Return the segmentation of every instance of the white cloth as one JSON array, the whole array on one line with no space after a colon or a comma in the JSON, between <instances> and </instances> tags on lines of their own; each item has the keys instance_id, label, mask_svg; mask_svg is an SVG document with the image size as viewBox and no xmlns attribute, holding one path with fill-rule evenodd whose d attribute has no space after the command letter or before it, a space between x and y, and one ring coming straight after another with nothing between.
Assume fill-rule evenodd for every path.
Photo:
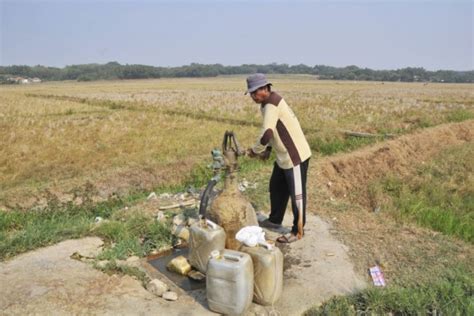
<instances>
[{"instance_id":1,"label":"white cloth","mask_svg":"<svg viewBox=\"0 0 474 316\"><path fill-rule=\"evenodd\" d=\"M258 244L261 244L266 245L267 243L265 239L265 233L261 227L257 226L245 226L247 227L243 227L236 235L235 238L240 242L250 247L254 247Z\"/></svg>"}]
</instances>

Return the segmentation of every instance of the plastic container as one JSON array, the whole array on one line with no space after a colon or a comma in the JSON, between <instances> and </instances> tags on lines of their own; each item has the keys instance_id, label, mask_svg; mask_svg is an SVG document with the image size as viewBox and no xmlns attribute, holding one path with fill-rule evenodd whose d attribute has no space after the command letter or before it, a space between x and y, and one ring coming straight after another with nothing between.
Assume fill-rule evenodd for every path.
<instances>
[{"instance_id":1,"label":"plastic container","mask_svg":"<svg viewBox=\"0 0 474 316\"><path fill-rule=\"evenodd\" d=\"M190 227L189 251L188 260L190 264L201 272L205 274L207 270L207 266L210 254L214 250L222 251L225 247L226 235L222 227L221 227L209 220L202 219Z\"/></svg>"},{"instance_id":2,"label":"plastic container","mask_svg":"<svg viewBox=\"0 0 474 316\"><path fill-rule=\"evenodd\" d=\"M245 253L249 254L252 258L254 270L254 286L253 301L261 305L272 305L279 299L282 293L283 275L283 255L279 248L271 245L263 246L262 244L255 247L250 247L243 245L240 250Z\"/></svg>"},{"instance_id":3,"label":"plastic container","mask_svg":"<svg viewBox=\"0 0 474 316\"><path fill-rule=\"evenodd\" d=\"M206 288L208 304L210 309L215 312L228 315L241 315L247 310L252 301L254 285L254 280L252 259L248 254L232 250L225 249L219 253L216 253L209 259L206 280Z\"/></svg>"}]
</instances>

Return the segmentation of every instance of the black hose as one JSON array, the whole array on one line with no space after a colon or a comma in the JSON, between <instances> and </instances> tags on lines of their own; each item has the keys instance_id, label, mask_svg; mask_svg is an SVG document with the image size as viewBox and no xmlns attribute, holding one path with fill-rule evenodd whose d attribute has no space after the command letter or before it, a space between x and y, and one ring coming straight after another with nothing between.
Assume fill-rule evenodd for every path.
<instances>
[{"instance_id":1,"label":"black hose","mask_svg":"<svg viewBox=\"0 0 474 316\"><path fill-rule=\"evenodd\" d=\"M205 189L201 198L199 211L199 215L200 215L204 218L205 216L211 192L212 194L213 189L217 182L217 180L213 179L208 182L206 189Z\"/></svg>"}]
</instances>

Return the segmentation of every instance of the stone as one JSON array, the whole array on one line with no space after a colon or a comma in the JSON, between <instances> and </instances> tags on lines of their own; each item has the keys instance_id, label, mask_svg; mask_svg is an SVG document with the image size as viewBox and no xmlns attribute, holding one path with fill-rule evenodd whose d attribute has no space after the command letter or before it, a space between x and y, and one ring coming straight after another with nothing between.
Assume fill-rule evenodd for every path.
<instances>
[{"instance_id":1,"label":"stone","mask_svg":"<svg viewBox=\"0 0 474 316\"><path fill-rule=\"evenodd\" d=\"M153 279L153 280L149 282L147 286L147 290L153 294L154 294L160 297L169 289L167 284L157 279Z\"/></svg>"},{"instance_id":2,"label":"stone","mask_svg":"<svg viewBox=\"0 0 474 316\"><path fill-rule=\"evenodd\" d=\"M93 262L95 259L95 257L89 253L82 254L78 252L74 252L70 257L72 259L84 262Z\"/></svg>"},{"instance_id":3,"label":"stone","mask_svg":"<svg viewBox=\"0 0 474 316\"><path fill-rule=\"evenodd\" d=\"M162 296L165 300L174 301L175 301L179 298L178 297L177 293L176 293L172 291L167 291L169 292L165 292Z\"/></svg>"},{"instance_id":4,"label":"stone","mask_svg":"<svg viewBox=\"0 0 474 316\"><path fill-rule=\"evenodd\" d=\"M187 226L190 226L199 221L198 220L198 219L193 217L189 217L187 220Z\"/></svg>"},{"instance_id":5,"label":"stone","mask_svg":"<svg viewBox=\"0 0 474 316\"><path fill-rule=\"evenodd\" d=\"M157 253L162 253L171 251L174 248L170 245L164 245L166 246L161 246L161 247L157 249Z\"/></svg>"},{"instance_id":6,"label":"stone","mask_svg":"<svg viewBox=\"0 0 474 316\"><path fill-rule=\"evenodd\" d=\"M167 265L167 269L173 272L175 272L182 275L186 275L192 270L191 266L185 257L181 255L181 256L176 257L170 261Z\"/></svg>"},{"instance_id":7,"label":"stone","mask_svg":"<svg viewBox=\"0 0 474 316\"><path fill-rule=\"evenodd\" d=\"M199 191L193 186L191 185L186 188L186 192L193 195L199 193Z\"/></svg>"},{"instance_id":8,"label":"stone","mask_svg":"<svg viewBox=\"0 0 474 316\"><path fill-rule=\"evenodd\" d=\"M155 192L152 192L152 194L151 192L147 198L147 200L156 199L157 199L157 196Z\"/></svg>"},{"instance_id":9,"label":"stone","mask_svg":"<svg viewBox=\"0 0 474 316\"><path fill-rule=\"evenodd\" d=\"M246 191L248 189L256 189L257 187L257 183L251 183L246 180L247 179L243 179L238 185L239 191L242 192Z\"/></svg>"},{"instance_id":10,"label":"stone","mask_svg":"<svg viewBox=\"0 0 474 316\"><path fill-rule=\"evenodd\" d=\"M160 194L159 198L162 199L168 199L172 196L168 193L163 193L161 194Z\"/></svg>"},{"instance_id":11,"label":"stone","mask_svg":"<svg viewBox=\"0 0 474 316\"><path fill-rule=\"evenodd\" d=\"M132 256L128 258L127 257L126 262L131 263L137 262L141 259L137 256Z\"/></svg>"},{"instance_id":12,"label":"stone","mask_svg":"<svg viewBox=\"0 0 474 316\"><path fill-rule=\"evenodd\" d=\"M158 222L162 222L166 221L166 217L163 211L159 211L157 214L156 219Z\"/></svg>"},{"instance_id":13,"label":"stone","mask_svg":"<svg viewBox=\"0 0 474 316\"><path fill-rule=\"evenodd\" d=\"M187 242L189 241L190 233L188 228L184 226L177 226L174 231L174 235L177 237L182 239Z\"/></svg>"},{"instance_id":14,"label":"stone","mask_svg":"<svg viewBox=\"0 0 474 316\"><path fill-rule=\"evenodd\" d=\"M206 276L202 273L196 270L193 270L188 273L188 277L196 281L200 281L200 282L205 280Z\"/></svg>"},{"instance_id":15,"label":"stone","mask_svg":"<svg viewBox=\"0 0 474 316\"><path fill-rule=\"evenodd\" d=\"M185 247L186 247L186 243L183 242L182 239L178 238L176 239L175 240L173 244L173 248L175 248L179 249Z\"/></svg>"},{"instance_id":16,"label":"stone","mask_svg":"<svg viewBox=\"0 0 474 316\"><path fill-rule=\"evenodd\" d=\"M186 219L184 215L183 214L179 214L173 217L173 224L177 226L183 225L185 223Z\"/></svg>"},{"instance_id":17,"label":"stone","mask_svg":"<svg viewBox=\"0 0 474 316\"><path fill-rule=\"evenodd\" d=\"M107 260L100 260L102 261L99 261L96 263L96 267L100 269L105 269L107 265L110 262Z\"/></svg>"},{"instance_id":18,"label":"stone","mask_svg":"<svg viewBox=\"0 0 474 316\"><path fill-rule=\"evenodd\" d=\"M249 182L247 180L243 179L239 184L238 186L240 191L243 192L249 187Z\"/></svg>"}]
</instances>

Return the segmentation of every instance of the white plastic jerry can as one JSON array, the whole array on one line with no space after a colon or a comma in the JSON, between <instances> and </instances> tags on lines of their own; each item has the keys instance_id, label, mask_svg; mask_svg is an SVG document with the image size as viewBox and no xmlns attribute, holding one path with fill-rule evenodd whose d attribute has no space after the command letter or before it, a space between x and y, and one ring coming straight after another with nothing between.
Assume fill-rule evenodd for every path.
<instances>
[{"instance_id":1,"label":"white plastic jerry can","mask_svg":"<svg viewBox=\"0 0 474 316\"><path fill-rule=\"evenodd\" d=\"M212 311L228 315L242 315L248 308L252 301L254 285L254 279L252 259L248 254L232 250L225 249L220 252L213 253L208 263L206 282L206 290L209 307Z\"/></svg>"},{"instance_id":2,"label":"white plastic jerry can","mask_svg":"<svg viewBox=\"0 0 474 316\"><path fill-rule=\"evenodd\" d=\"M277 302L282 293L283 277L283 255L279 248L271 245L258 245L255 247L248 247L244 245L240 250L245 253L249 254L252 258L254 270L254 288L253 301L262 305L271 305Z\"/></svg>"},{"instance_id":3,"label":"white plastic jerry can","mask_svg":"<svg viewBox=\"0 0 474 316\"><path fill-rule=\"evenodd\" d=\"M225 248L226 236L224 229L213 222L209 220L202 219L195 223L190 228L189 251L188 259L191 265L201 272L205 274L207 270L207 266L210 254L214 250L222 251Z\"/></svg>"}]
</instances>

